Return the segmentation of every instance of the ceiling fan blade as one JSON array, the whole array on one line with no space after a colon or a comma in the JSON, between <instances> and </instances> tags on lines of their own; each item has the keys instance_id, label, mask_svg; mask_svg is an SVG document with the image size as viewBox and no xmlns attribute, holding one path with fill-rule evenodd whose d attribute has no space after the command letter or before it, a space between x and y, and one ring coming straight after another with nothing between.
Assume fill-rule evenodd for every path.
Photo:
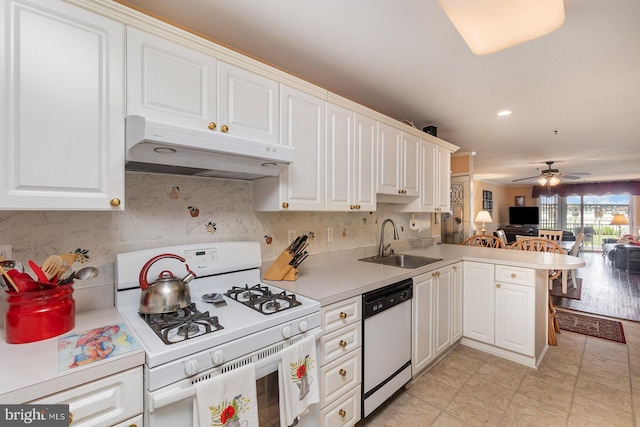
<instances>
[{"instance_id":1,"label":"ceiling fan blade","mask_svg":"<svg viewBox=\"0 0 640 427\"><path fill-rule=\"evenodd\" d=\"M570 179L572 180L576 180L581 178L586 175L591 175L588 173L577 173L575 174L560 174L559 176L562 178Z\"/></svg>"},{"instance_id":2,"label":"ceiling fan blade","mask_svg":"<svg viewBox=\"0 0 640 427\"><path fill-rule=\"evenodd\" d=\"M534 176L530 177L529 177L517 179L512 181L512 182L516 182L521 181L530 180L539 178L539 175Z\"/></svg>"}]
</instances>

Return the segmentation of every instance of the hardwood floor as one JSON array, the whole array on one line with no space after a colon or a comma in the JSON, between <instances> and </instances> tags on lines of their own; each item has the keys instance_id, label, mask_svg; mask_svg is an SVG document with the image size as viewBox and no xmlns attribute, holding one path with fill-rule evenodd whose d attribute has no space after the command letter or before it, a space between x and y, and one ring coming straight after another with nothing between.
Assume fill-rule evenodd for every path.
<instances>
[{"instance_id":1,"label":"hardwood floor","mask_svg":"<svg viewBox=\"0 0 640 427\"><path fill-rule=\"evenodd\" d=\"M582 288L581 299L577 300L560 297L553 297L552 301L555 306L584 312L640 322L640 274L627 273L612 266L610 261L602 257L600 252L583 252L580 256L584 259L586 266L577 271L577 277L582 278Z\"/></svg>"}]
</instances>

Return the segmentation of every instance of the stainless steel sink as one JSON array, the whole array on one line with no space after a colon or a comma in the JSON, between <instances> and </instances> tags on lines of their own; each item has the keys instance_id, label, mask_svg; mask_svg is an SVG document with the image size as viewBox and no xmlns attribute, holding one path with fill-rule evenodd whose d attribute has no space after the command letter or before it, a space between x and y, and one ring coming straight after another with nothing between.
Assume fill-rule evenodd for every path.
<instances>
[{"instance_id":1,"label":"stainless steel sink","mask_svg":"<svg viewBox=\"0 0 640 427\"><path fill-rule=\"evenodd\" d=\"M358 259L362 261L410 269L421 267L436 262L442 261L442 259L433 258L411 255L399 254L397 255L386 256L382 257L376 256Z\"/></svg>"}]
</instances>

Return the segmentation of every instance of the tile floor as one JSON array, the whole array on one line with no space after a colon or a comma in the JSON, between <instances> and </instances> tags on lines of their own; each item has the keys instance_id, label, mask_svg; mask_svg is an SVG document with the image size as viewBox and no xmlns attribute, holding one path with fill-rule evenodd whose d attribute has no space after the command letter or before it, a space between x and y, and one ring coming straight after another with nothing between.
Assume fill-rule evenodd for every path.
<instances>
[{"instance_id":1,"label":"tile floor","mask_svg":"<svg viewBox=\"0 0 640 427\"><path fill-rule=\"evenodd\" d=\"M387 426L406 427L429 426L623 426L640 426L640 323L622 320L627 345L565 331L558 335L558 346L550 348L539 369L533 369L460 345L423 376L410 388L400 392L366 420L360 422L358 426L374 427Z\"/></svg>"}]
</instances>

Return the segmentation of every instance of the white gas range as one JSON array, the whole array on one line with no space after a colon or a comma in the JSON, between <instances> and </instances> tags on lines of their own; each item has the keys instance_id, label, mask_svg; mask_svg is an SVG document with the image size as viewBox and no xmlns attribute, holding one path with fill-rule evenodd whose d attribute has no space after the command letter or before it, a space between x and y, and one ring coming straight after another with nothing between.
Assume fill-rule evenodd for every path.
<instances>
[{"instance_id":1,"label":"white gas range","mask_svg":"<svg viewBox=\"0 0 640 427\"><path fill-rule=\"evenodd\" d=\"M191 401L195 382L243 365L248 360L256 362L256 377L267 384L256 384L259 389L271 388L271 406L277 405L277 373L278 351L305 336L321 334L320 303L260 282L261 249L258 242L224 242L167 247L119 254L116 257L116 307L145 351L145 425L156 427L167 425L191 426ZM187 274L187 267L197 275L189 284L192 306L163 316L143 314L139 312L141 292L140 279L141 270L149 260L162 254L173 254L185 259L184 263L174 258L161 258L148 268L147 279L150 284L167 269L180 279ZM272 421L264 421L264 426L279 425ZM273 408L265 409L265 413L273 413Z\"/></svg>"}]
</instances>

